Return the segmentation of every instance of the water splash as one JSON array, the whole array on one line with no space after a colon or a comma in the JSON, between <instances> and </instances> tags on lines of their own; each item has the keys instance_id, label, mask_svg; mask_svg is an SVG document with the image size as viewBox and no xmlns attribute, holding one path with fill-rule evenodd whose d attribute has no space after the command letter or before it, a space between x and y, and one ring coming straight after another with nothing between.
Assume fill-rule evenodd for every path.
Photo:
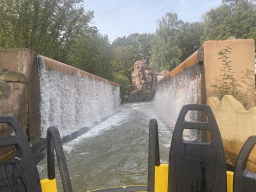
<instances>
[{"instance_id":1,"label":"water splash","mask_svg":"<svg viewBox=\"0 0 256 192\"><path fill-rule=\"evenodd\" d=\"M119 87L109 84L105 82L92 79L86 77L82 77L78 74L74 75L65 74L61 72L51 70L49 71L45 68L41 66L40 73L40 81L41 101L40 105L41 115L41 127L42 137L45 137L47 128L51 126L56 126L59 130L62 136L68 135L71 133L84 127L91 127L95 122L99 122L103 119L112 115L117 112L120 106L120 95Z\"/></svg>"},{"instance_id":2,"label":"water splash","mask_svg":"<svg viewBox=\"0 0 256 192\"><path fill-rule=\"evenodd\" d=\"M116 187L114 186L143 185L147 185L147 178L148 144L149 120L156 117L153 110L152 110L152 102L150 102L132 104L132 103L122 105L119 112L112 116L102 123L74 140L63 145L64 151L65 154L74 191L78 192L83 191L90 191L94 189ZM169 156L171 136L168 130L161 121L157 118L159 131L159 142L161 162L164 163L169 163ZM40 175L42 179L47 177L47 159L45 159L39 163ZM56 178L58 189L58 191L63 191L58 169L56 169Z\"/></svg>"},{"instance_id":3,"label":"water splash","mask_svg":"<svg viewBox=\"0 0 256 192\"><path fill-rule=\"evenodd\" d=\"M197 64L192 67L181 73L158 85L156 93L154 100L154 108L159 118L163 120L168 126L172 126L176 124L177 119L182 107L187 104L197 104L201 103L201 82L202 76L200 70L199 64ZM197 120L197 113L191 113L187 120ZM191 136L191 131L188 131L184 136Z\"/></svg>"}]
</instances>

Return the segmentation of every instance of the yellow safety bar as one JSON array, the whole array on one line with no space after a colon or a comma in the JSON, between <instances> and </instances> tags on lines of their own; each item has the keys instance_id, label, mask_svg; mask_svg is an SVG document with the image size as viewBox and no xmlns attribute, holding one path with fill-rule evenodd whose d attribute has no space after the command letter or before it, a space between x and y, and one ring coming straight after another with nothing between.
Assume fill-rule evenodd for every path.
<instances>
[{"instance_id":1,"label":"yellow safety bar","mask_svg":"<svg viewBox=\"0 0 256 192\"><path fill-rule=\"evenodd\" d=\"M57 192L57 188L56 181L55 179L51 180L47 179L44 179L40 181L41 185L42 192Z\"/></svg>"},{"instance_id":2,"label":"yellow safety bar","mask_svg":"<svg viewBox=\"0 0 256 192\"><path fill-rule=\"evenodd\" d=\"M169 165L167 164L162 164L159 166L155 166L155 192L167 192L168 190L168 171ZM56 181L55 179L52 180L46 179L40 181L42 190L42 192L57 192L57 188ZM230 171L227 171L227 192L233 192L233 177L234 173Z\"/></svg>"}]
</instances>

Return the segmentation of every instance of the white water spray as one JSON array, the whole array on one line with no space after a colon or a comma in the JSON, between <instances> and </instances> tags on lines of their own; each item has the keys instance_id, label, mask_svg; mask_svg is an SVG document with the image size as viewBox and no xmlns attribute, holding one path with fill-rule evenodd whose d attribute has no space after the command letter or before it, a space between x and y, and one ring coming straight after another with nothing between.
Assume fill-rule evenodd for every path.
<instances>
[{"instance_id":1,"label":"white water spray","mask_svg":"<svg viewBox=\"0 0 256 192\"><path fill-rule=\"evenodd\" d=\"M47 71L44 66L40 70L40 78L41 100L40 106L41 114L41 127L42 137L45 137L47 128L51 126L55 126L59 129L61 136L68 135L75 131L79 130L80 128L92 126L94 122L99 122L103 119L112 115L117 112L120 106L120 92L118 87L105 82L80 76L80 74L74 75L65 74L61 72L51 70Z\"/></svg>"},{"instance_id":2,"label":"white water spray","mask_svg":"<svg viewBox=\"0 0 256 192\"><path fill-rule=\"evenodd\" d=\"M192 72L188 70L181 73L158 85L154 101L154 108L159 117L169 126L174 126L176 122L182 107L187 104L201 104L201 73L199 73L197 69ZM187 120L197 120L197 113L190 113ZM184 136L191 136L191 132L189 130Z\"/></svg>"}]
</instances>

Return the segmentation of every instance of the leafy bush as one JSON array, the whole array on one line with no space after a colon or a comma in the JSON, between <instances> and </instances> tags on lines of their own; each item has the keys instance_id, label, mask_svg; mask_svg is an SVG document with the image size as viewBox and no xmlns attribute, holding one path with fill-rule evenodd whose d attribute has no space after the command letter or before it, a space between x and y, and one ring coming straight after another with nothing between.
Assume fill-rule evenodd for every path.
<instances>
[{"instance_id":1,"label":"leafy bush","mask_svg":"<svg viewBox=\"0 0 256 192\"><path fill-rule=\"evenodd\" d=\"M120 95L122 98L127 97L128 97L129 94L131 90L132 84L132 83L129 79L128 77L118 74L116 74L114 78L114 81L120 85Z\"/></svg>"}]
</instances>

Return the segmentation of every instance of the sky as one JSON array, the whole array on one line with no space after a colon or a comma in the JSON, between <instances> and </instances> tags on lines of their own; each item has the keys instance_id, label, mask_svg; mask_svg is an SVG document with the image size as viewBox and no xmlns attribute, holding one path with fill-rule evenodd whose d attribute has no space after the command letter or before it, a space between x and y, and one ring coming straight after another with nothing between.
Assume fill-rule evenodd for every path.
<instances>
[{"instance_id":1,"label":"sky","mask_svg":"<svg viewBox=\"0 0 256 192\"><path fill-rule=\"evenodd\" d=\"M179 19L185 22L192 22L201 21L203 14L208 11L221 5L222 0L84 0L84 7L85 11L89 10L94 12L94 17L93 22L90 26L96 26L99 30L102 35L108 35L110 42L112 42L118 37L128 36L133 33L155 33L157 28L157 21L163 17L164 17L167 12L177 13Z\"/></svg>"}]
</instances>

